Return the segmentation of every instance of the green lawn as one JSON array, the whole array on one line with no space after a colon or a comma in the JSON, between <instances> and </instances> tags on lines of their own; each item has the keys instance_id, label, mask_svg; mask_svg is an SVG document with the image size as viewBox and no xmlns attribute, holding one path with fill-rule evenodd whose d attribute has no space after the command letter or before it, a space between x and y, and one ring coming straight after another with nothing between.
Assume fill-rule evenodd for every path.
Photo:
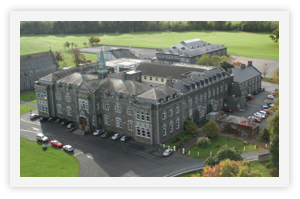
<instances>
[{"instance_id":1,"label":"green lawn","mask_svg":"<svg viewBox=\"0 0 300 199\"><path fill-rule=\"evenodd\" d=\"M20 114L23 114L29 112L31 110L35 110L36 108L22 104L20 104Z\"/></svg>"},{"instance_id":2,"label":"green lawn","mask_svg":"<svg viewBox=\"0 0 300 199\"><path fill-rule=\"evenodd\" d=\"M52 51L65 51L64 56L68 66L75 66L71 61L71 56L67 51L69 50L63 48L63 44L67 41L76 43L79 49L85 47L82 43L88 42L88 38L94 36L99 37L101 40L100 44L137 47L156 48L167 48L184 40L199 38L210 43L217 44L222 44L228 47L228 54L250 57L259 58L274 59L279 60L279 43L274 43L268 36L272 33L252 33L236 31L222 32L223 31L215 32L208 31L204 32L200 31L190 31L188 32L138 32L131 34L127 33L117 35L115 34L85 34L63 35L27 35L20 37L20 55L23 55L41 52L49 50L51 45ZM95 62L97 57L95 54L91 55L85 54L87 58Z\"/></svg>"},{"instance_id":3,"label":"green lawn","mask_svg":"<svg viewBox=\"0 0 300 199\"><path fill-rule=\"evenodd\" d=\"M273 83L279 84L279 79L275 78L265 77L263 79L262 77L262 81Z\"/></svg>"},{"instance_id":4,"label":"green lawn","mask_svg":"<svg viewBox=\"0 0 300 199\"><path fill-rule=\"evenodd\" d=\"M37 103L36 94L35 92L30 92L32 93L28 93L20 96L20 100L33 103ZM31 101L31 97L32 95L32 99Z\"/></svg>"},{"instance_id":5,"label":"green lawn","mask_svg":"<svg viewBox=\"0 0 300 199\"><path fill-rule=\"evenodd\" d=\"M242 153L247 152L264 150L265 148L256 145L256 149L255 149L253 144L245 144L242 141L231 138L227 138L219 136L218 137L211 139L211 143L209 147L207 148L199 148L196 146L195 146L190 150L190 154L189 156L187 150L185 155L195 158L206 158L210 155L210 151L212 151L212 155L216 154L220 148L215 147L216 144L220 144L218 145L222 146L226 144L229 146L227 147L237 147L238 151L239 151ZM244 148L245 146L245 150L244 152ZM199 151L199 155L198 157L198 153Z\"/></svg>"},{"instance_id":6,"label":"green lawn","mask_svg":"<svg viewBox=\"0 0 300 199\"><path fill-rule=\"evenodd\" d=\"M42 150L42 143L21 138L20 143L20 177L78 177L80 164L77 158L72 155L65 152L60 149L55 148L48 145L46 150Z\"/></svg>"}]
</instances>

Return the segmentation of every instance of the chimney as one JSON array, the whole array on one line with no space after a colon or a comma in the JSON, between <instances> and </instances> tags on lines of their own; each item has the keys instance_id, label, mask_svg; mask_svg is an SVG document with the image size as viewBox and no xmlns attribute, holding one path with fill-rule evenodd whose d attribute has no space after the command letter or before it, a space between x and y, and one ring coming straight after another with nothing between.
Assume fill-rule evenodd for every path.
<instances>
[{"instance_id":1,"label":"chimney","mask_svg":"<svg viewBox=\"0 0 300 199\"><path fill-rule=\"evenodd\" d=\"M248 66L252 66L252 61L248 61Z\"/></svg>"},{"instance_id":2,"label":"chimney","mask_svg":"<svg viewBox=\"0 0 300 199\"><path fill-rule=\"evenodd\" d=\"M173 87L173 82L171 78L172 77L168 77L166 81L166 85L170 87Z\"/></svg>"},{"instance_id":3,"label":"chimney","mask_svg":"<svg viewBox=\"0 0 300 199\"><path fill-rule=\"evenodd\" d=\"M126 79L126 72L124 71L121 73L122 77L122 78L123 83Z\"/></svg>"},{"instance_id":4,"label":"chimney","mask_svg":"<svg viewBox=\"0 0 300 199\"><path fill-rule=\"evenodd\" d=\"M245 66L245 64L241 64L241 69L245 69L246 64Z\"/></svg>"}]
</instances>

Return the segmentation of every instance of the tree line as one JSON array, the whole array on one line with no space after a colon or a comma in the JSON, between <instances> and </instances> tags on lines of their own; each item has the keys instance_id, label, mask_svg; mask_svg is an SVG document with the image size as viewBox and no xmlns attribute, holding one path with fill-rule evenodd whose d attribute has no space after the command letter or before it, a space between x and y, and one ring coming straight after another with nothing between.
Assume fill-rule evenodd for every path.
<instances>
[{"instance_id":1,"label":"tree line","mask_svg":"<svg viewBox=\"0 0 300 199\"><path fill-rule=\"evenodd\" d=\"M271 32L278 28L279 24L278 22L264 21L242 21L239 23L233 23L230 21L29 21L25 21L20 23L20 35L37 34L71 34L94 33L129 33L147 31L191 31L195 30L204 31L224 31L237 30L251 32Z\"/></svg>"}]
</instances>

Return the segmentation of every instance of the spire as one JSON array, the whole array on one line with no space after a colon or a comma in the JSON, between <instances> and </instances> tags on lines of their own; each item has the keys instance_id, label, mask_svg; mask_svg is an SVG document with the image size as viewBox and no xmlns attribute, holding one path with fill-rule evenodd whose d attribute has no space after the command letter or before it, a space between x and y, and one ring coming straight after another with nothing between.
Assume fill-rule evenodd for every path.
<instances>
[{"instance_id":1,"label":"spire","mask_svg":"<svg viewBox=\"0 0 300 199\"><path fill-rule=\"evenodd\" d=\"M101 46L100 58L99 59L99 64L98 62L99 66L105 66L106 64L103 53L102 48Z\"/></svg>"}]
</instances>

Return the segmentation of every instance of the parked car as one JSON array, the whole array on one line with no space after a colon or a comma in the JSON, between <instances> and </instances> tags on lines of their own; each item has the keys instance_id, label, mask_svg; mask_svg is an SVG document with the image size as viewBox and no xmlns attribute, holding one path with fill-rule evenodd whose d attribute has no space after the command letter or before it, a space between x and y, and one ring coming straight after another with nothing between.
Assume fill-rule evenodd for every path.
<instances>
[{"instance_id":1,"label":"parked car","mask_svg":"<svg viewBox=\"0 0 300 199\"><path fill-rule=\"evenodd\" d=\"M62 142L61 144L60 142L56 140L52 140L50 143L51 145L57 147L61 147L62 146Z\"/></svg>"},{"instance_id":2,"label":"parked car","mask_svg":"<svg viewBox=\"0 0 300 199\"><path fill-rule=\"evenodd\" d=\"M253 91L253 94L256 95L258 94L258 91Z\"/></svg>"},{"instance_id":3,"label":"parked car","mask_svg":"<svg viewBox=\"0 0 300 199\"><path fill-rule=\"evenodd\" d=\"M267 113L266 112L261 110L260 112L259 110L259 113L266 117L267 117Z\"/></svg>"},{"instance_id":4,"label":"parked car","mask_svg":"<svg viewBox=\"0 0 300 199\"><path fill-rule=\"evenodd\" d=\"M69 128L68 131L71 132L73 131L78 127L74 126L76 127Z\"/></svg>"},{"instance_id":5,"label":"parked car","mask_svg":"<svg viewBox=\"0 0 300 199\"><path fill-rule=\"evenodd\" d=\"M49 118L47 117L41 117L39 118L40 122L48 121Z\"/></svg>"},{"instance_id":6,"label":"parked car","mask_svg":"<svg viewBox=\"0 0 300 199\"><path fill-rule=\"evenodd\" d=\"M59 118L55 120L56 123L60 123L66 120L67 119L63 119Z\"/></svg>"},{"instance_id":7,"label":"parked car","mask_svg":"<svg viewBox=\"0 0 300 199\"><path fill-rule=\"evenodd\" d=\"M264 119L266 117L258 112L257 112L253 114L255 115L254 116L259 118L260 119Z\"/></svg>"},{"instance_id":8,"label":"parked car","mask_svg":"<svg viewBox=\"0 0 300 199\"><path fill-rule=\"evenodd\" d=\"M267 109L262 110L264 111L268 114L270 114L270 111Z\"/></svg>"},{"instance_id":9,"label":"parked car","mask_svg":"<svg viewBox=\"0 0 300 199\"><path fill-rule=\"evenodd\" d=\"M232 113L233 112L232 109L227 108L223 110L226 112Z\"/></svg>"},{"instance_id":10,"label":"parked car","mask_svg":"<svg viewBox=\"0 0 300 199\"><path fill-rule=\"evenodd\" d=\"M112 134L113 133L107 131L102 134L101 135L102 138L105 138L111 136Z\"/></svg>"},{"instance_id":11,"label":"parked car","mask_svg":"<svg viewBox=\"0 0 300 199\"><path fill-rule=\"evenodd\" d=\"M54 121L58 119L58 117L51 117L47 120L50 122Z\"/></svg>"},{"instance_id":12,"label":"parked car","mask_svg":"<svg viewBox=\"0 0 300 199\"><path fill-rule=\"evenodd\" d=\"M30 120L35 120L39 118L40 116L36 114L35 115L34 113L30 115Z\"/></svg>"},{"instance_id":13,"label":"parked car","mask_svg":"<svg viewBox=\"0 0 300 199\"><path fill-rule=\"evenodd\" d=\"M268 105L269 109L271 107L273 107L273 103L269 103Z\"/></svg>"},{"instance_id":14,"label":"parked car","mask_svg":"<svg viewBox=\"0 0 300 199\"><path fill-rule=\"evenodd\" d=\"M112 139L115 140L116 140L122 137L124 135L120 133L116 133L116 135L115 133L113 137L112 135Z\"/></svg>"},{"instance_id":15,"label":"parked car","mask_svg":"<svg viewBox=\"0 0 300 199\"><path fill-rule=\"evenodd\" d=\"M247 100L251 100L254 99L253 95L249 94L248 95L246 98Z\"/></svg>"},{"instance_id":16,"label":"parked car","mask_svg":"<svg viewBox=\"0 0 300 199\"><path fill-rule=\"evenodd\" d=\"M269 106L261 106L261 110L269 109Z\"/></svg>"},{"instance_id":17,"label":"parked car","mask_svg":"<svg viewBox=\"0 0 300 199\"><path fill-rule=\"evenodd\" d=\"M47 142L48 141L48 137L46 136L42 133L38 133L36 137L37 142L38 141Z\"/></svg>"},{"instance_id":18,"label":"parked car","mask_svg":"<svg viewBox=\"0 0 300 199\"><path fill-rule=\"evenodd\" d=\"M259 91L262 92L266 89L262 87L262 89L261 87Z\"/></svg>"},{"instance_id":19,"label":"parked car","mask_svg":"<svg viewBox=\"0 0 300 199\"><path fill-rule=\"evenodd\" d=\"M272 95L268 95L267 98L270 99L274 99L274 96Z\"/></svg>"},{"instance_id":20,"label":"parked car","mask_svg":"<svg viewBox=\"0 0 300 199\"><path fill-rule=\"evenodd\" d=\"M71 121L66 120L62 122L61 125L64 126L69 124L73 122Z\"/></svg>"},{"instance_id":21,"label":"parked car","mask_svg":"<svg viewBox=\"0 0 300 199\"><path fill-rule=\"evenodd\" d=\"M73 150L73 147L70 145L64 145L63 148L63 150L70 152L74 151Z\"/></svg>"},{"instance_id":22,"label":"parked car","mask_svg":"<svg viewBox=\"0 0 300 199\"><path fill-rule=\"evenodd\" d=\"M67 128L70 129L76 127L76 124L75 123L71 123L67 125Z\"/></svg>"},{"instance_id":23,"label":"parked car","mask_svg":"<svg viewBox=\"0 0 300 199\"><path fill-rule=\"evenodd\" d=\"M106 131L104 129L100 129L98 130L97 130L92 134L96 136L100 135Z\"/></svg>"},{"instance_id":24,"label":"parked car","mask_svg":"<svg viewBox=\"0 0 300 199\"><path fill-rule=\"evenodd\" d=\"M166 149L163 154L163 156L168 157L166 156L170 156L173 151L173 149Z\"/></svg>"},{"instance_id":25,"label":"parked car","mask_svg":"<svg viewBox=\"0 0 300 199\"><path fill-rule=\"evenodd\" d=\"M127 135L123 135L120 139L120 141L124 141L122 142L129 140L130 138L131 137Z\"/></svg>"},{"instance_id":26,"label":"parked car","mask_svg":"<svg viewBox=\"0 0 300 199\"><path fill-rule=\"evenodd\" d=\"M261 121L262 120L256 117L252 117L252 120L255 122L260 123Z\"/></svg>"}]
</instances>

